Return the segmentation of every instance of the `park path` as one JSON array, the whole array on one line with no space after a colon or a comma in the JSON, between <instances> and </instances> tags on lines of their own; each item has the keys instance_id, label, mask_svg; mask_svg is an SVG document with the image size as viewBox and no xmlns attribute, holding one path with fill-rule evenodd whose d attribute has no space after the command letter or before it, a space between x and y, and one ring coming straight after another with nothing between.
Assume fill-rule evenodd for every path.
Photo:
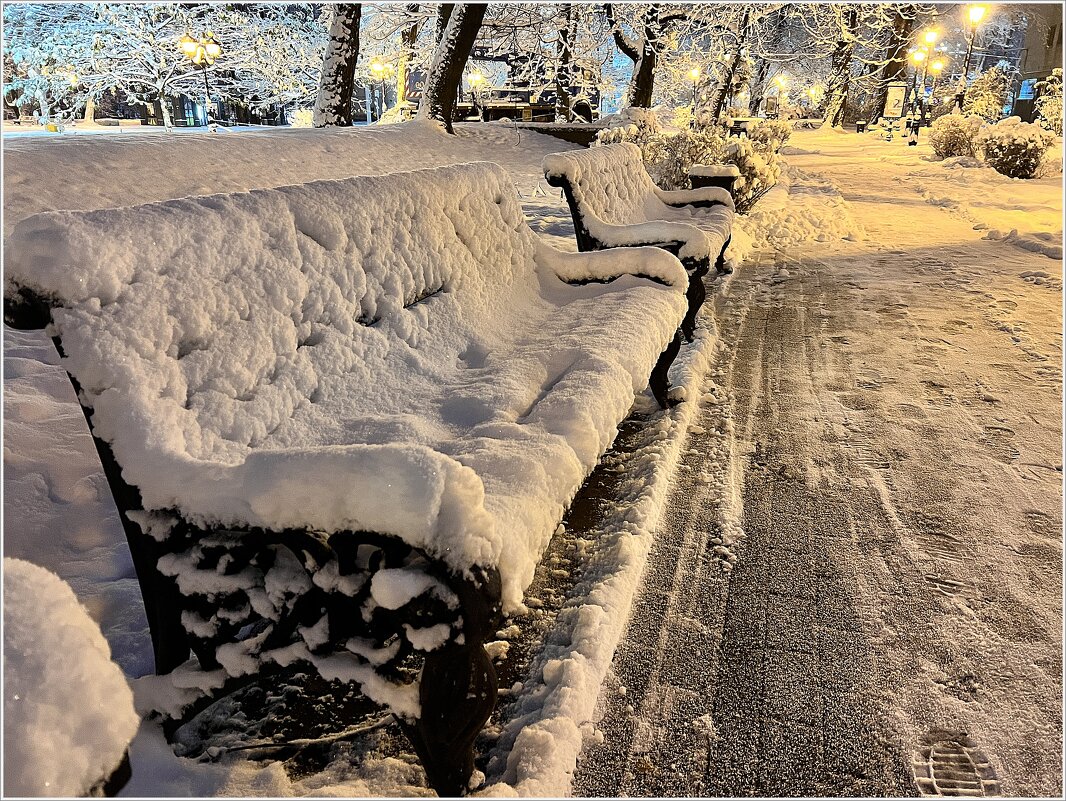
<instances>
[{"instance_id":1,"label":"park path","mask_svg":"<svg viewBox=\"0 0 1066 801\"><path fill-rule=\"evenodd\" d=\"M1048 258L978 238L969 221L927 204L895 182L862 181L846 163L811 158L802 166L836 180L867 233L867 241L793 258L766 252L743 266L716 303L715 321L724 345L716 379L721 400L703 408L629 624L600 697L602 742L587 743L575 776L573 795L1056 795L1061 788L1061 540L1061 335L1061 283L1027 281L1026 273L1058 269ZM742 539L733 547L737 566L727 573L715 548L725 498L700 476L719 471L707 442L725 416L732 424L742 479Z\"/></svg>"}]
</instances>

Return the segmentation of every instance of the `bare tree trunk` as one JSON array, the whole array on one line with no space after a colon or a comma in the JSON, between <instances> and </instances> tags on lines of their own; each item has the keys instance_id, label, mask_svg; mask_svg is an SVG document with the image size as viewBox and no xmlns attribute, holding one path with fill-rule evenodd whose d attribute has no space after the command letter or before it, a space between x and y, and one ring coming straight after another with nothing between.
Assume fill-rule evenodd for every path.
<instances>
[{"instance_id":1,"label":"bare tree trunk","mask_svg":"<svg viewBox=\"0 0 1066 801\"><path fill-rule=\"evenodd\" d=\"M633 107L648 108L652 107L654 88L655 71L657 60L657 54L650 40L645 37L641 52L635 63L628 94L628 105Z\"/></svg>"},{"instance_id":2,"label":"bare tree trunk","mask_svg":"<svg viewBox=\"0 0 1066 801\"><path fill-rule=\"evenodd\" d=\"M573 83L571 42L573 35L573 6L568 3L563 5L565 17L564 22L557 31L557 48L558 62L555 78L556 95L555 110L556 121L572 122L573 116L569 94L570 87Z\"/></svg>"},{"instance_id":3,"label":"bare tree trunk","mask_svg":"<svg viewBox=\"0 0 1066 801\"><path fill-rule=\"evenodd\" d=\"M886 52L886 62L881 76L876 107L876 117L882 116L887 102L888 88L889 83L905 80L907 64L907 48L914 22L914 6L900 6L895 9L893 21L893 33Z\"/></svg>"},{"instance_id":4,"label":"bare tree trunk","mask_svg":"<svg viewBox=\"0 0 1066 801\"><path fill-rule=\"evenodd\" d=\"M846 102L849 87L855 41L858 25L858 8L853 5L842 11L844 28L831 57L831 71L826 92L826 106L823 118L823 127L842 127Z\"/></svg>"},{"instance_id":5,"label":"bare tree trunk","mask_svg":"<svg viewBox=\"0 0 1066 801\"><path fill-rule=\"evenodd\" d=\"M94 121L95 109L95 103L94 98L90 95L87 99L85 104L83 118L85 122L91 123Z\"/></svg>"},{"instance_id":6,"label":"bare tree trunk","mask_svg":"<svg viewBox=\"0 0 1066 801\"><path fill-rule=\"evenodd\" d=\"M725 74L715 89L711 104L711 120L718 121L725 106L725 102L731 91L732 84L743 54L743 47L747 39L751 10L751 6L746 6L737 34L736 44Z\"/></svg>"},{"instance_id":7,"label":"bare tree trunk","mask_svg":"<svg viewBox=\"0 0 1066 801\"><path fill-rule=\"evenodd\" d=\"M159 98L159 103L164 127L167 132L171 131L173 127L173 123L171 115L169 100L166 96L160 93Z\"/></svg>"},{"instance_id":8,"label":"bare tree trunk","mask_svg":"<svg viewBox=\"0 0 1066 801\"><path fill-rule=\"evenodd\" d=\"M749 116L757 116L761 105L763 101L766 87L766 80L769 70L769 61L765 59L759 59L756 66L751 84L751 92L749 102Z\"/></svg>"},{"instance_id":9,"label":"bare tree trunk","mask_svg":"<svg viewBox=\"0 0 1066 801\"><path fill-rule=\"evenodd\" d=\"M444 3L439 6L436 22L435 35L435 45L439 45L441 41L455 5L454 3Z\"/></svg>"},{"instance_id":10,"label":"bare tree trunk","mask_svg":"<svg viewBox=\"0 0 1066 801\"><path fill-rule=\"evenodd\" d=\"M354 73L359 51L359 32L361 17L361 4L346 3L336 6L333 20L330 27L329 38L323 63L320 81L313 112L313 127L352 126L352 99L354 87Z\"/></svg>"},{"instance_id":11,"label":"bare tree trunk","mask_svg":"<svg viewBox=\"0 0 1066 801\"><path fill-rule=\"evenodd\" d=\"M633 62L633 72L627 92L627 105L631 107L650 108L652 104L657 56L658 39L661 33L660 16L660 8L658 4L651 4L644 11L639 24L640 41L633 43L626 39L615 19L612 4L607 3L604 7L607 18L612 27L612 34L619 50Z\"/></svg>"},{"instance_id":12,"label":"bare tree trunk","mask_svg":"<svg viewBox=\"0 0 1066 801\"><path fill-rule=\"evenodd\" d=\"M749 102L749 115L757 116L764 99L767 87L766 81L770 71L771 63L767 58L757 58L750 85L751 91ZM787 20L785 9L781 8L768 13L764 19L769 30L766 39L770 52L776 51L780 44L782 34L786 28L785 24Z\"/></svg>"},{"instance_id":13,"label":"bare tree trunk","mask_svg":"<svg viewBox=\"0 0 1066 801\"><path fill-rule=\"evenodd\" d=\"M407 98L407 88L408 76L410 71L409 66L413 60L420 27L419 22L414 22L401 32L401 54L397 72L397 104L399 105L405 102ZM407 11L411 13L417 13L419 9L419 4L413 3L407 5Z\"/></svg>"},{"instance_id":14,"label":"bare tree trunk","mask_svg":"<svg viewBox=\"0 0 1066 801\"><path fill-rule=\"evenodd\" d=\"M436 49L427 77L421 105L418 116L443 123L448 133L453 133L452 121L457 91L462 78L462 74L479 31L487 8L485 4L464 3L456 4L451 12L440 42Z\"/></svg>"}]
</instances>

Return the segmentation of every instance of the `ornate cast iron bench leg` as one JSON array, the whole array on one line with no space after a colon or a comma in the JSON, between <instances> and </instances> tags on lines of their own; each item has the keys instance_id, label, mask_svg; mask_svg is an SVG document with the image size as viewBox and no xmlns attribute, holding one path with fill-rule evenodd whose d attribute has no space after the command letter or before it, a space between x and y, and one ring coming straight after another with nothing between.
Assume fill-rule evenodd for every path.
<instances>
[{"instance_id":1,"label":"ornate cast iron bench leg","mask_svg":"<svg viewBox=\"0 0 1066 801\"><path fill-rule=\"evenodd\" d=\"M500 624L500 578L495 570L473 582L464 579L452 584L459 597L464 620L462 642L452 642L428 655L424 663L420 685L421 718L415 723L400 722L426 770L429 783L441 796L459 796L465 794L474 765L473 742L495 707L498 693L497 679L493 664L482 646Z\"/></svg>"}]
</instances>

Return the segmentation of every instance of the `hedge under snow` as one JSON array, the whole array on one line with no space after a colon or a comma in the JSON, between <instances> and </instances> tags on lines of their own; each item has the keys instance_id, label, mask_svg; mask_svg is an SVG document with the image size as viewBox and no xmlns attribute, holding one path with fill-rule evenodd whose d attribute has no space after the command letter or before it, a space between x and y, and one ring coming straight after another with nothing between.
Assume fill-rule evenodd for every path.
<instances>
[{"instance_id":1,"label":"hedge under snow","mask_svg":"<svg viewBox=\"0 0 1066 801\"><path fill-rule=\"evenodd\" d=\"M108 644L69 586L50 571L22 560L5 558L3 563L4 649L4 795L9 796L81 796L116 771L139 725L131 691L120 669L112 662Z\"/></svg>"},{"instance_id":2,"label":"hedge under snow","mask_svg":"<svg viewBox=\"0 0 1066 801\"><path fill-rule=\"evenodd\" d=\"M609 444L685 313L687 278L677 259L651 247L614 253L563 254L543 244L526 225L509 176L496 165L476 164L86 212L48 212L19 222L8 241L7 278L63 300L52 316L98 435L111 444L126 479L141 490L146 510L178 509L196 523L392 533L461 571L476 563L500 568L506 608L515 608L568 502ZM576 280L611 281L577 286Z\"/></svg>"}]
</instances>

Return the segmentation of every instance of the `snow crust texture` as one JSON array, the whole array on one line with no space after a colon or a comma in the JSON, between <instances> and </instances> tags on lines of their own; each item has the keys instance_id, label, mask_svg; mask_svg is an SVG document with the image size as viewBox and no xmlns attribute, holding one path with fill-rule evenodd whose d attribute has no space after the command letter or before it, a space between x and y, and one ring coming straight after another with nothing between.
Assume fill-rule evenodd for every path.
<instances>
[{"instance_id":1,"label":"snow crust texture","mask_svg":"<svg viewBox=\"0 0 1066 801\"><path fill-rule=\"evenodd\" d=\"M665 191L656 187L644 167L640 149L631 143L619 143L584 150L548 155L543 163L546 176L567 178L583 215L582 220L591 235L610 247L630 245L641 242L682 242L681 259L716 258L729 238L734 216L733 201L728 192L720 188L706 188L689 191ZM716 205L701 208L672 205L705 201Z\"/></svg>"},{"instance_id":2,"label":"snow crust texture","mask_svg":"<svg viewBox=\"0 0 1066 801\"><path fill-rule=\"evenodd\" d=\"M141 489L146 510L178 509L192 523L369 531L393 534L462 571L473 565L497 566L503 578L505 607L515 606L568 501L608 445L684 313L686 277L677 259L655 248L616 253L564 255L540 243L524 222L509 176L495 165L469 165L86 212L50 212L22 220L8 239L7 278L58 300L53 319L99 436L111 443L126 479ZM574 286L574 279L606 282Z\"/></svg>"},{"instance_id":3,"label":"snow crust texture","mask_svg":"<svg viewBox=\"0 0 1066 801\"><path fill-rule=\"evenodd\" d=\"M139 718L134 710L132 693L119 667L112 662L108 644L69 586L50 571L20 559L5 558L3 563L4 585L4 795L9 796L82 796L116 770L139 725Z\"/></svg>"}]
</instances>

